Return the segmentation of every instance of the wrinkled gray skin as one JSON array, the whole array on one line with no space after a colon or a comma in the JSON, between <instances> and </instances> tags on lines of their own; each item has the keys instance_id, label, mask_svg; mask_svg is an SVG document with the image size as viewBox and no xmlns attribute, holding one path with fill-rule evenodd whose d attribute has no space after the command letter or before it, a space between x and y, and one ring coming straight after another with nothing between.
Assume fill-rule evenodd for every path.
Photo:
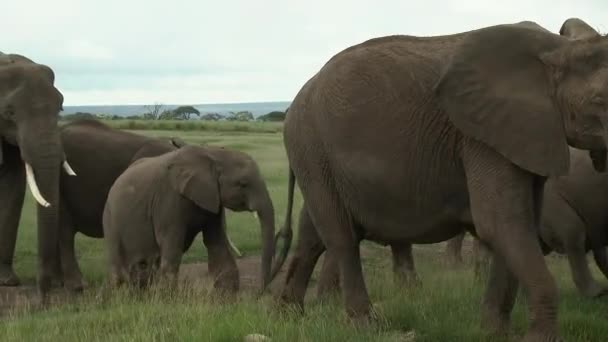
<instances>
[{"instance_id":1,"label":"wrinkled gray skin","mask_svg":"<svg viewBox=\"0 0 608 342\"><path fill-rule=\"evenodd\" d=\"M14 286L20 283L13 270L13 258L18 227L25 194L26 182L25 162L31 166L36 185L45 206L38 205L37 211L38 233L38 290L43 304L51 285L52 270L58 243L57 222L59 218L59 181L61 165L65 159L57 127L58 116L63 103L63 96L54 85L54 72L47 66L38 64L23 56L14 54L4 54L0 52L0 202L3 206L0 210L0 286ZM32 183L27 182L33 194Z\"/></svg>"},{"instance_id":2,"label":"wrinkled gray skin","mask_svg":"<svg viewBox=\"0 0 608 342\"><path fill-rule=\"evenodd\" d=\"M262 264L262 289L266 286L270 278L270 268L274 249L274 209L264 181L254 160L245 153L216 147L184 146L178 150L155 157L141 159L131 165L116 181L110 191L104 211L103 226L111 268L111 284L118 285L127 280L140 286L148 284L157 268L162 277L175 284L182 255L190 246L194 237L202 230L204 243L207 248L209 257L209 271L215 278L215 288L232 293L238 290L239 282L236 263L229 249L229 244L225 232L225 220L224 207L236 211L250 211L258 213L263 239Z\"/></svg>"},{"instance_id":3,"label":"wrinkled gray skin","mask_svg":"<svg viewBox=\"0 0 608 342\"><path fill-rule=\"evenodd\" d=\"M411 244L404 242L399 244L390 244L392 256L394 277L399 284L405 286L422 284L415 270ZM325 257L318 283L318 296L322 297L339 292L338 271L338 265L335 259ZM560 31L560 35L572 38L587 38L599 34L580 19L573 18L566 21ZM455 267L462 265L463 261L461 251L465 232L447 241L445 253L448 266ZM474 237L474 251L475 273L476 277L481 278L486 271L490 253L487 249L478 239ZM536 30L548 33L551 32L531 21L521 21L517 26ZM469 217L464 220L462 229L474 233L473 219ZM605 150L589 152L592 158L606 158Z\"/></svg>"},{"instance_id":4,"label":"wrinkled gray skin","mask_svg":"<svg viewBox=\"0 0 608 342\"><path fill-rule=\"evenodd\" d=\"M597 173L594 165L584 153L578 152L572 154L570 173L566 176L553 178L547 181L545 192L545 200L540 228L540 235L544 246L543 250L546 255L552 250L562 254L567 254L573 280L580 293L589 297L596 297L607 293L607 289L596 282L592 277L586 257L587 251L592 251L596 263L601 272L608 278L608 261L606 255L606 247L608 243L608 173Z\"/></svg>"},{"instance_id":5,"label":"wrinkled gray skin","mask_svg":"<svg viewBox=\"0 0 608 342\"><path fill-rule=\"evenodd\" d=\"M160 155L185 145L182 139L172 137L157 139L112 128L96 120L83 119L70 122L60 127L59 132L63 148L72 168L78 176L73 178L64 172L60 178L61 217L59 223L59 233L53 235L59 237L59 253L53 264L53 276L68 289L74 291L81 291L83 287L83 278L76 259L74 244L75 233L79 232L89 237L103 238L102 215L108 192L116 179L132 163L140 158ZM2 255L5 260L12 260L16 238L17 225L8 230L0 231L0 240L2 244ZM14 206L9 214L19 216L19 207ZM12 280L17 281L11 267Z\"/></svg>"},{"instance_id":6,"label":"wrinkled gray skin","mask_svg":"<svg viewBox=\"0 0 608 342\"><path fill-rule=\"evenodd\" d=\"M596 264L601 272L608 278L608 260L606 256L606 247L608 243L608 173L603 172L605 168L605 162L598 165L595 161L590 160L587 153L579 150L571 149L571 165L569 175L551 178L545 184L542 214L539 234L543 253L548 254L552 251L567 255L574 284L582 295L588 297L596 297L607 294L607 288L599 284L593 278L587 262L586 254L591 250ZM475 238L474 245L475 274L482 277L489 261L489 253L479 241ZM454 246L458 242L464 234L448 242Z\"/></svg>"},{"instance_id":7,"label":"wrinkled gray skin","mask_svg":"<svg viewBox=\"0 0 608 342\"><path fill-rule=\"evenodd\" d=\"M300 226L297 249L290 263L281 300L301 307L308 282L319 255L326 249L328 255L337 259L346 310L352 318L369 317L371 306L362 274L358 242L362 238L383 243L434 243L444 241L461 233L467 215L472 215L477 235L492 247L494 258L483 306L484 325L491 331L506 332L519 281L527 292L531 323L523 341L558 341L557 316L557 287L547 267L534 232L539 222L544 183L547 177L567 174L569 166L569 145L588 150L605 150L608 131L608 38L571 39L550 33L511 25L500 25L454 35L430 37L395 36L373 39L339 52L301 89L292 103L284 125L284 140L291 171L302 192L310 223ZM287 225L279 236L289 236Z\"/></svg>"},{"instance_id":8,"label":"wrinkled gray skin","mask_svg":"<svg viewBox=\"0 0 608 342\"><path fill-rule=\"evenodd\" d=\"M601 272L608 278L608 264L605 247L608 243L608 221L604 213L608 207L607 191L606 154L605 150L589 151L590 160L584 157L585 152L577 151L571 154L571 167L568 175L549 179L545 187L542 219L540 227L541 246L545 255L553 251L563 254L567 254L574 283L581 294L588 297L594 297L606 294L606 289L592 278L586 258L586 253L591 250L596 263ZM591 38L598 35L597 31L578 18L566 20L560 30L560 34L572 39ZM483 278L487 274L490 252L479 240L474 239L474 260L476 276ZM448 241L446 250L447 258L457 264L461 259L461 249L464 233Z\"/></svg>"}]
</instances>

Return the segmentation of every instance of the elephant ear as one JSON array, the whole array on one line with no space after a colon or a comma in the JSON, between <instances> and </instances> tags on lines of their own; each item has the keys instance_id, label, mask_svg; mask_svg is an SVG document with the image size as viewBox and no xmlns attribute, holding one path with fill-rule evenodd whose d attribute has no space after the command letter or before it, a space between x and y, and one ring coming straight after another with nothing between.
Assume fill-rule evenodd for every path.
<instances>
[{"instance_id":1,"label":"elephant ear","mask_svg":"<svg viewBox=\"0 0 608 342\"><path fill-rule=\"evenodd\" d=\"M169 179L172 186L179 193L193 202L199 207L216 214L220 212L220 199L218 178L218 174L215 169L214 162L210 156L199 153L194 154L177 152L185 150L181 149L175 152L177 156L169 163L168 168Z\"/></svg>"},{"instance_id":2,"label":"elephant ear","mask_svg":"<svg viewBox=\"0 0 608 342\"><path fill-rule=\"evenodd\" d=\"M585 22L578 18L568 18L562 25L559 32L561 35L574 40L594 38L600 36L599 32L598 32Z\"/></svg>"},{"instance_id":3,"label":"elephant ear","mask_svg":"<svg viewBox=\"0 0 608 342\"><path fill-rule=\"evenodd\" d=\"M499 25L467 33L456 48L441 75L435 89L439 104L456 128L466 135L486 144L518 166L533 173L545 176L561 175L567 173L569 166L569 153L564 124L560 112L553 102L546 67L540 56L564 43L562 38L553 34L512 25Z\"/></svg>"}]
</instances>

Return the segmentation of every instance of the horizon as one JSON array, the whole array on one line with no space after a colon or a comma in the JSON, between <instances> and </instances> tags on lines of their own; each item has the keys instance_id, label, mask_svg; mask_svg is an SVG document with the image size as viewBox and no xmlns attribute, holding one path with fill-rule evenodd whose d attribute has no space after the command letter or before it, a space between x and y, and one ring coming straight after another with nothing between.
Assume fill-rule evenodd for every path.
<instances>
[{"instance_id":1,"label":"horizon","mask_svg":"<svg viewBox=\"0 0 608 342\"><path fill-rule=\"evenodd\" d=\"M273 100L269 101L248 101L242 102L238 101L230 102L199 103L159 103L165 106L200 106L224 105L247 104L252 104L275 103L281 103L290 102L293 100ZM116 106L149 106L157 104L155 103L128 103L124 104L120 103L118 104L74 104L64 105L64 107L93 107Z\"/></svg>"}]
</instances>

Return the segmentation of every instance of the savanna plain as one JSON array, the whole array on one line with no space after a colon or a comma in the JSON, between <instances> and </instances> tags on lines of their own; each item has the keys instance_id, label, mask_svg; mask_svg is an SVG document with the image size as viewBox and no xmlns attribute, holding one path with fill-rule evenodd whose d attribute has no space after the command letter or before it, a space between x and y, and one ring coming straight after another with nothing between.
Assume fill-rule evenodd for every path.
<instances>
[{"instance_id":1,"label":"savanna plain","mask_svg":"<svg viewBox=\"0 0 608 342\"><path fill-rule=\"evenodd\" d=\"M284 274L275 279L268 294L257 298L259 266L260 234L256 219L249 213L228 213L228 234L244 255L238 260L241 277L241 291L235 301L220 301L209 294L211 284L206 273L206 252L200 236L184 256L180 273L183 280L179 289L170 293L162 288L153 288L143 294L123 289L108 294L101 291L106 275L106 259L103 240L77 235L77 257L88 285L82 295L72 298L55 289L54 302L47 310L39 310L31 305L36 273L36 219L34 202L28 193L20 225L15 261L16 270L25 286L20 289L0 289L0 335L4 341L242 341L244 336L256 332L277 341L496 341L485 334L480 326L480 306L485 283L475 280L469 246L466 241L463 250L465 264L460 267L448 267L444 261L444 244L414 245L414 255L423 286L403 290L393 284L389 248L366 242L361 245L366 280L371 299L379 308L379 319L369 326L358 327L347 321L340 296L321 302L316 299L315 282L322 259L318 264L307 293L305 314L278 310L272 298L280 291ZM219 145L249 153L258 163L265 178L274 203L277 229L284 223L287 194L287 161L282 140L281 123L185 122L142 122L120 120L108 124L145 135L162 137L177 136L192 144ZM608 298L588 299L579 296L572 282L566 259L553 254L546 258L560 290L559 322L561 334L566 341L606 341L608 334ZM511 338L517 339L525 330L527 312L525 294L520 290L512 318ZM301 203L301 196L297 191L294 218L295 224ZM594 277L607 285L592 263ZM292 252L297 242L297 225L295 230Z\"/></svg>"}]
</instances>

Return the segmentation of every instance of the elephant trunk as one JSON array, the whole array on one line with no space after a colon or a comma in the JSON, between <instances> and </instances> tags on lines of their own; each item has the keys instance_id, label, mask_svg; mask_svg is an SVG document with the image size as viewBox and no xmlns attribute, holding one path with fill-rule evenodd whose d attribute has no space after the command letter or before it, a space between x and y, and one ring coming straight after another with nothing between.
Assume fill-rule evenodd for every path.
<instances>
[{"instance_id":1,"label":"elephant trunk","mask_svg":"<svg viewBox=\"0 0 608 342\"><path fill-rule=\"evenodd\" d=\"M58 130L49 130L47 122L23 127L19 130L18 141L25 167L28 187L39 205L37 210L38 232L38 260L39 264L38 287L43 300L51 285L51 274L57 253L59 229L59 182L61 167L64 157Z\"/></svg>"},{"instance_id":2,"label":"elephant trunk","mask_svg":"<svg viewBox=\"0 0 608 342\"><path fill-rule=\"evenodd\" d=\"M274 208L267 190L264 190L264 194L263 199L258 204L253 206L257 214L261 229L262 241L261 284L261 291L264 291L271 281L271 271L272 261L274 254L274 239L275 225Z\"/></svg>"}]
</instances>

